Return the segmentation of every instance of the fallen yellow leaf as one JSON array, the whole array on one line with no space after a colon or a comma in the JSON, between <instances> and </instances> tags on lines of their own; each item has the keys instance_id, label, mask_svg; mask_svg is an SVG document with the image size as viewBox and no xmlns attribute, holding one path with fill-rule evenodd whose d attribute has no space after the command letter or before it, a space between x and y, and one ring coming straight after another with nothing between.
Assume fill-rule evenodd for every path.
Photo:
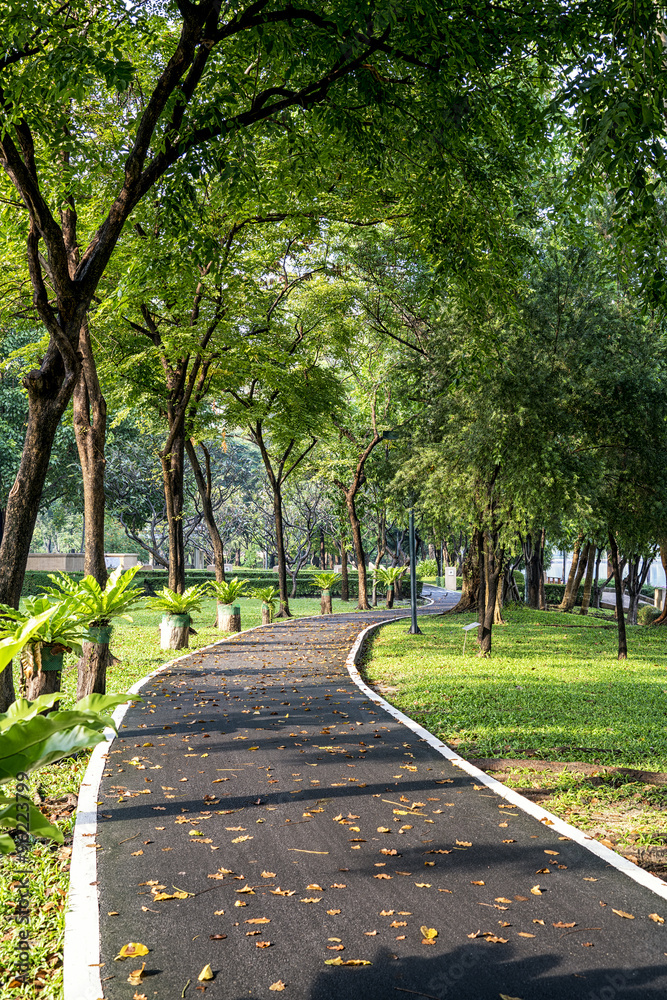
<instances>
[{"instance_id":1,"label":"fallen yellow leaf","mask_svg":"<svg viewBox=\"0 0 667 1000\"><path fill-rule=\"evenodd\" d=\"M245 842L249 840L254 839L253 836L247 834L242 836L232 839L231 843L235 844Z\"/></svg>"},{"instance_id":2,"label":"fallen yellow leaf","mask_svg":"<svg viewBox=\"0 0 667 1000\"><path fill-rule=\"evenodd\" d=\"M634 916L622 910L612 909L612 912L623 918L634 919Z\"/></svg>"},{"instance_id":3,"label":"fallen yellow leaf","mask_svg":"<svg viewBox=\"0 0 667 1000\"><path fill-rule=\"evenodd\" d=\"M267 924L271 922L270 918L262 917L257 918L252 918L245 920L245 923L250 924Z\"/></svg>"},{"instance_id":4,"label":"fallen yellow leaf","mask_svg":"<svg viewBox=\"0 0 667 1000\"><path fill-rule=\"evenodd\" d=\"M459 846L466 847L471 847L473 843L464 841L456 840L456 844Z\"/></svg>"},{"instance_id":5,"label":"fallen yellow leaf","mask_svg":"<svg viewBox=\"0 0 667 1000\"><path fill-rule=\"evenodd\" d=\"M135 942L130 942L121 948L118 955L115 960L123 960L130 957L141 956L148 954L150 949L149 949L143 944Z\"/></svg>"},{"instance_id":6,"label":"fallen yellow leaf","mask_svg":"<svg viewBox=\"0 0 667 1000\"><path fill-rule=\"evenodd\" d=\"M339 956L334 959L325 960L324 964L340 966L370 966L372 962L365 960L352 959L344 960Z\"/></svg>"},{"instance_id":7,"label":"fallen yellow leaf","mask_svg":"<svg viewBox=\"0 0 667 1000\"><path fill-rule=\"evenodd\" d=\"M534 938L535 936L534 934L525 932L518 932L518 936L520 936L526 938Z\"/></svg>"},{"instance_id":8,"label":"fallen yellow leaf","mask_svg":"<svg viewBox=\"0 0 667 1000\"><path fill-rule=\"evenodd\" d=\"M486 882L482 881L471 881L471 884L480 886L484 886Z\"/></svg>"},{"instance_id":9,"label":"fallen yellow leaf","mask_svg":"<svg viewBox=\"0 0 667 1000\"><path fill-rule=\"evenodd\" d=\"M261 873L261 877L266 878L270 878L275 877L276 873L274 872L264 871Z\"/></svg>"},{"instance_id":10,"label":"fallen yellow leaf","mask_svg":"<svg viewBox=\"0 0 667 1000\"><path fill-rule=\"evenodd\" d=\"M665 919L656 913L649 914L649 919L657 923L661 924L665 924Z\"/></svg>"},{"instance_id":11,"label":"fallen yellow leaf","mask_svg":"<svg viewBox=\"0 0 667 1000\"><path fill-rule=\"evenodd\" d=\"M431 940L435 939L438 935L438 931L434 928L430 928L424 925L420 927L420 932L423 938Z\"/></svg>"},{"instance_id":12,"label":"fallen yellow leaf","mask_svg":"<svg viewBox=\"0 0 667 1000\"><path fill-rule=\"evenodd\" d=\"M327 910L327 914L330 915L336 915L341 913L341 909L329 909L331 910Z\"/></svg>"},{"instance_id":13,"label":"fallen yellow leaf","mask_svg":"<svg viewBox=\"0 0 667 1000\"><path fill-rule=\"evenodd\" d=\"M200 973L198 977L198 981L208 981L213 979L214 975L210 964L207 964Z\"/></svg>"},{"instance_id":14,"label":"fallen yellow leaf","mask_svg":"<svg viewBox=\"0 0 667 1000\"><path fill-rule=\"evenodd\" d=\"M284 991L286 988L286 984L281 980L279 980L269 986L269 991Z\"/></svg>"},{"instance_id":15,"label":"fallen yellow leaf","mask_svg":"<svg viewBox=\"0 0 667 1000\"><path fill-rule=\"evenodd\" d=\"M141 969L137 969L131 972L127 980L131 985L137 986L141 985L144 973L145 963L142 963Z\"/></svg>"},{"instance_id":16,"label":"fallen yellow leaf","mask_svg":"<svg viewBox=\"0 0 667 1000\"><path fill-rule=\"evenodd\" d=\"M304 898L300 900L303 903L317 903L321 901L321 897L315 897L313 898Z\"/></svg>"},{"instance_id":17,"label":"fallen yellow leaf","mask_svg":"<svg viewBox=\"0 0 667 1000\"><path fill-rule=\"evenodd\" d=\"M557 856L559 855L559 852L552 850L547 849L543 851L545 852L544 853L548 855Z\"/></svg>"},{"instance_id":18,"label":"fallen yellow leaf","mask_svg":"<svg viewBox=\"0 0 667 1000\"><path fill-rule=\"evenodd\" d=\"M310 884L306 887L308 891L309 890L324 891L322 887L318 884L312 883L314 884Z\"/></svg>"},{"instance_id":19,"label":"fallen yellow leaf","mask_svg":"<svg viewBox=\"0 0 667 1000\"><path fill-rule=\"evenodd\" d=\"M173 899L185 899L188 897L188 893L183 891L178 891L172 894L159 892L153 895L153 901L161 901Z\"/></svg>"},{"instance_id":20,"label":"fallen yellow leaf","mask_svg":"<svg viewBox=\"0 0 667 1000\"><path fill-rule=\"evenodd\" d=\"M542 890L540 888L539 884L530 889L531 894L536 895L540 895L542 894Z\"/></svg>"},{"instance_id":21,"label":"fallen yellow leaf","mask_svg":"<svg viewBox=\"0 0 667 1000\"><path fill-rule=\"evenodd\" d=\"M378 827L377 830L378 833L382 833L386 834L391 832L389 828L385 827Z\"/></svg>"}]
</instances>

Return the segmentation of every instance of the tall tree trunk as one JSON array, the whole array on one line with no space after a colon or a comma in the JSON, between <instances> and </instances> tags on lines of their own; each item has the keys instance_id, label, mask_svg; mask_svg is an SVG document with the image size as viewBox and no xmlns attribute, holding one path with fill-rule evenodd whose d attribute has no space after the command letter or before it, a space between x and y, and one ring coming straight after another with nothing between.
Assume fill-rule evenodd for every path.
<instances>
[{"instance_id":1,"label":"tall tree trunk","mask_svg":"<svg viewBox=\"0 0 667 1000\"><path fill-rule=\"evenodd\" d=\"M31 371L22 382L27 391L29 404L27 427L19 470L9 493L5 514L3 535L0 547L0 602L18 608L33 533L48 469L54 438L62 416L71 398L80 369L72 367L66 371L60 354L51 341L40 369ZM11 662L0 674L0 712L5 712L15 699Z\"/></svg>"},{"instance_id":2,"label":"tall tree trunk","mask_svg":"<svg viewBox=\"0 0 667 1000\"><path fill-rule=\"evenodd\" d=\"M600 564L603 551L601 547L597 547L596 554L593 584L591 602L594 607L600 609L601 591L599 580Z\"/></svg>"},{"instance_id":3,"label":"tall tree trunk","mask_svg":"<svg viewBox=\"0 0 667 1000\"><path fill-rule=\"evenodd\" d=\"M104 545L105 515L105 449L107 418L107 405L100 387L95 363L93 358L88 325L86 321L82 326L79 341L79 350L82 360L82 370L73 394L73 423L83 481L85 538L84 549L84 574L93 576L102 588L106 585L108 575L106 567Z\"/></svg>"},{"instance_id":4,"label":"tall tree trunk","mask_svg":"<svg viewBox=\"0 0 667 1000\"><path fill-rule=\"evenodd\" d=\"M200 498L204 520L208 531L213 551L216 582L225 582L224 555L224 546L215 519L212 503L212 481L210 455L205 446L201 444L205 462L205 475L202 470L193 441L188 437L185 442L185 447L195 480Z\"/></svg>"},{"instance_id":5,"label":"tall tree trunk","mask_svg":"<svg viewBox=\"0 0 667 1000\"><path fill-rule=\"evenodd\" d=\"M480 542L481 532L476 527L472 534L471 540L462 563L462 588L460 600L453 608L445 613L464 613L478 609L480 597L482 574L482 568L480 562Z\"/></svg>"},{"instance_id":6,"label":"tall tree trunk","mask_svg":"<svg viewBox=\"0 0 667 1000\"><path fill-rule=\"evenodd\" d=\"M173 434L171 449L168 453L160 453L168 524L169 546L169 558L168 587L177 593L183 593L185 589L185 560L183 522L184 496L184 462L185 436L181 421L181 426L177 428Z\"/></svg>"},{"instance_id":7,"label":"tall tree trunk","mask_svg":"<svg viewBox=\"0 0 667 1000\"><path fill-rule=\"evenodd\" d=\"M590 605L593 577L596 565L596 556L599 564L598 549L596 545L590 544L589 548L582 604L580 611L580 615L587 615Z\"/></svg>"},{"instance_id":8,"label":"tall tree trunk","mask_svg":"<svg viewBox=\"0 0 667 1000\"><path fill-rule=\"evenodd\" d=\"M376 572L373 576L372 595L372 600L371 602L373 607L377 607L377 569L380 565L386 551L386 513L384 510L380 516L378 525L377 546L377 556L375 564Z\"/></svg>"},{"instance_id":9,"label":"tall tree trunk","mask_svg":"<svg viewBox=\"0 0 667 1000\"><path fill-rule=\"evenodd\" d=\"M610 550L612 555L612 564L614 572L618 636L618 659L623 660L627 659L627 642L623 601L623 591L616 539L612 531L609 531Z\"/></svg>"},{"instance_id":10,"label":"tall tree trunk","mask_svg":"<svg viewBox=\"0 0 667 1000\"><path fill-rule=\"evenodd\" d=\"M576 561L574 556L563 599L558 608L558 611L571 612L575 605L578 592L586 567L589 553L591 547L591 543L583 543L583 536L580 536L581 540L579 546L576 550Z\"/></svg>"},{"instance_id":11,"label":"tall tree trunk","mask_svg":"<svg viewBox=\"0 0 667 1000\"><path fill-rule=\"evenodd\" d=\"M544 603L542 595L544 594L544 555L545 529L543 528L538 537L529 532L522 544L525 566L525 604L532 609L544 609Z\"/></svg>"},{"instance_id":12,"label":"tall tree trunk","mask_svg":"<svg viewBox=\"0 0 667 1000\"><path fill-rule=\"evenodd\" d=\"M349 490L345 496L358 572L358 610L370 610L367 594L367 580L365 556L360 522L357 515L354 495Z\"/></svg>"},{"instance_id":13,"label":"tall tree trunk","mask_svg":"<svg viewBox=\"0 0 667 1000\"><path fill-rule=\"evenodd\" d=\"M503 557L503 549L498 550L498 535L486 530L479 535L479 560L481 571L478 611L478 630L479 656L485 657L491 655L492 645L492 628L494 621L496 602L496 598Z\"/></svg>"},{"instance_id":14,"label":"tall tree trunk","mask_svg":"<svg viewBox=\"0 0 667 1000\"><path fill-rule=\"evenodd\" d=\"M322 569L325 569L326 560L326 556L325 541L324 531L322 527L320 527L319 532L319 542L320 560Z\"/></svg>"},{"instance_id":15,"label":"tall tree trunk","mask_svg":"<svg viewBox=\"0 0 667 1000\"><path fill-rule=\"evenodd\" d=\"M349 602L349 583L347 550L344 538L341 538L341 601Z\"/></svg>"},{"instance_id":16,"label":"tall tree trunk","mask_svg":"<svg viewBox=\"0 0 667 1000\"><path fill-rule=\"evenodd\" d=\"M507 624L503 617L502 612L504 600L504 580L503 557L500 561L501 567L496 587L496 595L495 599L493 625L502 625Z\"/></svg>"},{"instance_id":17,"label":"tall tree trunk","mask_svg":"<svg viewBox=\"0 0 667 1000\"><path fill-rule=\"evenodd\" d=\"M273 502L278 568L278 577L280 607L276 617L292 618L289 606L287 588L287 573L284 540L284 533L282 503L282 495L279 483L273 482Z\"/></svg>"}]
</instances>

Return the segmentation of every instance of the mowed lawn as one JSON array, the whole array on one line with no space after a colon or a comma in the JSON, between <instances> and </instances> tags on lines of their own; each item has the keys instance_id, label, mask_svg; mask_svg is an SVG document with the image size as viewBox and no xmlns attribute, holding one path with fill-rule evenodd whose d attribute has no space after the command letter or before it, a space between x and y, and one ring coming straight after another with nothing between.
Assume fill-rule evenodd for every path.
<instances>
[{"instance_id":1,"label":"mowed lawn","mask_svg":"<svg viewBox=\"0 0 667 1000\"><path fill-rule=\"evenodd\" d=\"M620 663L616 657L616 633L614 620L511 607L505 611L506 625L493 627L493 657L481 660L476 654L475 632L469 633L465 655L463 625L475 620L473 616L442 616L420 620L423 636L408 636L405 623L392 624L378 632L366 657L365 675L390 701L467 757L522 758L616 766L667 773L667 629L637 626L628 629L629 660ZM630 780L624 775L547 771L539 773L517 765L501 775L508 784L532 790L531 796L563 818L621 846L666 844L667 787Z\"/></svg>"}]
</instances>

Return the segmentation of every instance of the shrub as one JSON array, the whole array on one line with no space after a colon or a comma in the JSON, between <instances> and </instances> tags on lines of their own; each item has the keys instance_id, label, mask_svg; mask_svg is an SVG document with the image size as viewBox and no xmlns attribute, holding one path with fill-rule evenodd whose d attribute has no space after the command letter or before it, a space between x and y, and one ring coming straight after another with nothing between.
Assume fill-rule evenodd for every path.
<instances>
[{"instance_id":1,"label":"shrub","mask_svg":"<svg viewBox=\"0 0 667 1000\"><path fill-rule=\"evenodd\" d=\"M652 605L642 605L638 611L637 618L639 625L649 625L658 618L660 614L660 610Z\"/></svg>"},{"instance_id":2,"label":"shrub","mask_svg":"<svg viewBox=\"0 0 667 1000\"><path fill-rule=\"evenodd\" d=\"M421 561L417 566L416 571L417 579L422 580L428 578L436 577L437 573L437 563L435 559L429 559Z\"/></svg>"}]
</instances>

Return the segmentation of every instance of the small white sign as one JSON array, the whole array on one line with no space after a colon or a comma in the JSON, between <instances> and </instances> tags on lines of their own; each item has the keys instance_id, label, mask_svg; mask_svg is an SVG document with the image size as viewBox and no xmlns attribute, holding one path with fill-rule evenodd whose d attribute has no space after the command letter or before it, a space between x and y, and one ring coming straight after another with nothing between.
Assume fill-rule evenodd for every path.
<instances>
[{"instance_id":1,"label":"small white sign","mask_svg":"<svg viewBox=\"0 0 667 1000\"><path fill-rule=\"evenodd\" d=\"M463 630L467 632L468 631L474 628L478 628L478 624L479 623L476 622L463 626Z\"/></svg>"}]
</instances>

